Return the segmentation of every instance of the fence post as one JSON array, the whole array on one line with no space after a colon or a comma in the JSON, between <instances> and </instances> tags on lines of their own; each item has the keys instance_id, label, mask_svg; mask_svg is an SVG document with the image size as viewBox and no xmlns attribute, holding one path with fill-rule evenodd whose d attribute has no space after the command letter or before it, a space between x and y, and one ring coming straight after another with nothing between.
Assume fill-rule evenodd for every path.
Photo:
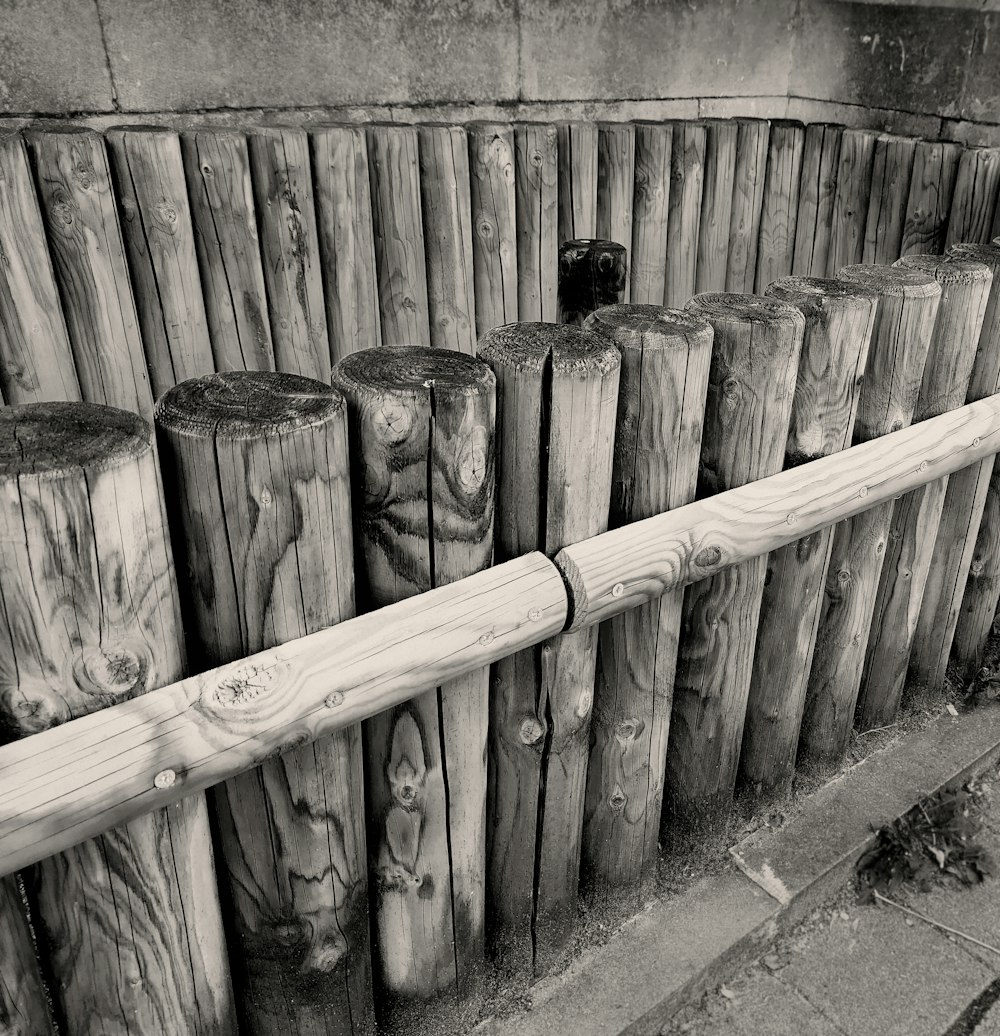
<instances>
[{"instance_id":1,"label":"fence post","mask_svg":"<svg viewBox=\"0 0 1000 1036\"><path fill-rule=\"evenodd\" d=\"M610 906L624 890L633 906L637 906L644 887L655 877L666 753L683 593L676 591L613 618L600 626L583 836L582 881L591 898ZM590 315L585 328L615 344L622 357L609 524L617 527L679 506L694 500L713 333L708 322L687 312L650 306L609 306Z\"/></svg>"},{"instance_id":2,"label":"fence post","mask_svg":"<svg viewBox=\"0 0 1000 1036\"><path fill-rule=\"evenodd\" d=\"M494 667L491 692L488 874L493 944L506 968L537 973L547 972L567 943L575 917L597 634L596 628L554 639L501 660ZM480 341L480 353L496 373L498 398L497 554L500 561L539 549L552 556L560 547L606 530L620 362L617 348L580 328L538 323L521 323L492 330Z\"/></svg>"},{"instance_id":3,"label":"fence post","mask_svg":"<svg viewBox=\"0 0 1000 1036\"><path fill-rule=\"evenodd\" d=\"M754 286L760 222L765 182L770 124L766 119L737 119L738 129L736 163L725 290L732 293L751 292Z\"/></svg>"},{"instance_id":4,"label":"fence post","mask_svg":"<svg viewBox=\"0 0 1000 1036\"><path fill-rule=\"evenodd\" d=\"M5 545L0 561L5 606L0 616L0 669L4 674L0 721L16 736L29 735L178 679L185 668L174 571L164 527L149 426L133 413L82 403L41 403L0 410L0 535ZM235 1033L205 798L198 793L40 862L30 878L42 949L48 958L59 1026L71 1036L95 1031ZM169 786L178 775L166 768L155 780Z\"/></svg>"},{"instance_id":5,"label":"fence post","mask_svg":"<svg viewBox=\"0 0 1000 1036\"><path fill-rule=\"evenodd\" d=\"M483 669L430 691L367 722L365 729L369 814L369 854L374 876L374 959L387 1010L397 1010L406 998L427 998L456 988L472 992L483 955L488 670ZM383 348L350 355L334 368L333 383L348 399L359 568L359 603L363 609L391 603L490 566L493 544L495 378L486 363L457 352L414 348Z\"/></svg>"},{"instance_id":6,"label":"fence post","mask_svg":"<svg viewBox=\"0 0 1000 1036\"><path fill-rule=\"evenodd\" d=\"M195 667L208 668L246 657L354 615L352 547L346 412L343 399L326 385L304 377L270 372L230 372L183 382L159 400L156 416L161 460L171 493L178 562L188 573L183 603ZM260 1034L301 1031L366 1035L373 1029L360 728L354 726L287 753L210 790L233 935L231 963L246 1030ZM232 709L254 708L250 686L242 699L233 691Z\"/></svg>"},{"instance_id":7,"label":"fence post","mask_svg":"<svg viewBox=\"0 0 1000 1036\"><path fill-rule=\"evenodd\" d=\"M824 278L829 276L828 258L843 126L815 123L806 127L800 183L799 204L796 220L792 273L798 276Z\"/></svg>"},{"instance_id":8,"label":"fence post","mask_svg":"<svg viewBox=\"0 0 1000 1036\"><path fill-rule=\"evenodd\" d=\"M704 125L696 122L673 122L672 129L670 188L668 207L667 244L663 305L682 307L695 291L700 218L702 202L706 131Z\"/></svg>"},{"instance_id":9,"label":"fence post","mask_svg":"<svg viewBox=\"0 0 1000 1036\"><path fill-rule=\"evenodd\" d=\"M49 1014L46 991L40 975L32 937L28 924L17 876L11 875L0 879L0 975L4 976L0 984L0 1022L4 1036L53 1036L54 1032Z\"/></svg>"},{"instance_id":10,"label":"fence post","mask_svg":"<svg viewBox=\"0 0 1000 1036\"><path fill-rule=\"evenodd\" d=\"M735 120L707 119L703 121L706 133L702 203L699 226L695 292L725 291L734 188L738 124Z\"/></svg>"},{"instance_id":11,"label":"fence post","mask_svg":"<svg viewBox=\"0 0 1000 1036\"><path fill-rule=\"evenodd\" d=\"M949 479L945 477L900 497L895 502L866 651L865 665L854 724L863 731L893 723L901 703L910 654L929 571L935 560L936 542ZM914 423L955 409L965 403L993 275L985 265L938 256L912 256L897 261L900 267L922 271L934 277L941 287L940 303L913 418ZM911 687L911 692L918 701L940 686ZM952 544L942 544L946 555Z\"/></svg>"},{"instance_id":12,"label":"fence post","mask_svg":"<svg viewBox=\"0 0 1000 1036\"><path fill-rule=\"evenodd\" d=\"M672 142L672 127L665 123L639 122L636 126L635 151L635 180L631 250L631 272L630 299L635 304L662 304L665 288L665 268L670 190Z\"/></svg>"},{"instance_id":13,"label":"fence post","mask_svg":"<svg viewBox=\"0 0 1000 1036\"><path fill-rule=\"evenodd\" d=\"M559 248L559 323L582 325L591 312L604 306L621 303L627 279L627 256L625 246L613 241L591 239L564 241Z\"/></svg>"},{"instance_id":14,"label":"fence post","mask_svg":"<svg viewBox=\"0 0 1000 1036\"><path fill-rule=\"evenodd\" d=\"M618 242L628 248L632 239L635 157L635 127L629 123L599 123L598 128L598 181L595 237ZM626 278L621 301L627 303L630 298L630 283Z\"/></svg>"},{"instance_id":15,"label":"fence post","mask_svg":"<svg viewBox=\"0 0 1000 1036\"><path fill-rule=\"evenodd\" d=\"M517 310L519 319L527 321L553 321L557 319L558 219L558 197L559 181L557 132L555 126L531 123L520 123L515 126L515 207L517 238L516 264L517 272Z\"/></svg>"},{"instance_id":16,"label":"fence post","mask_svg":"<svg viewBox=\"0 0 1000 1036\"><path fill-rule=\"evenodd\" d=\"M976 147L966 147L961 153L958 163L945 243L949 246L962 243L984 243L990 240L997 204L998 189L1000 185L1000 148Z\"/></svg>"},{"instance_id":17,"label":"fence post","mask_svg":"<svg viewBox=\"0 0 1000 1036\"><path fill-rule=\"evenodd\" d=\"M948 219L959 158L960 146L954 143L937 141L917 141L911 174L901 247L901 255L918 254L939 254L944 248Z\"/></svg>"},{"instance_id":18,"label":"fence post","mask_svg":"<svg viewBox=\"0 0 1000 1036\"><path fill-rule=\"evenodd\" d=\"M914 162L916 142L912 139L883 133L875 142L870 196L865 226L862 261L867 264L889 265L895 262L902 253L902 242L906 218L910 181Z\"/></svg>"},{"instance_id":19,"label":"fence post","mask_svg":"<svg viewBox=\"0 0 1000 1036\"><path fill-rule=\"evenodd\" d=\"M557 124L558 176L558 236L560 242L571 239L596 237L598 157L598 129L595 122L573 122Z\"/></svg>"},{"instance_id":20,"label":"fence post","mask_svg":"<svg viewBox=\"0 0 1000 1036\"><path fill-rule=\"evenodd\" d=\"M860 264L863 260L865 234L870 197L875 145L878 133L870 130L846 129L842 134L836 181L836 190L833 207L827 270L830 275L847 265Z\"/></svg>"},{"instance_id":21,"label":"fence post","mask_svg":"<svg viewBox=\"0 0 1000 1036\"><path fill-rule=\"evenodd\" d=\"M667 757L665 826L668 834L710 829L725 821L734 791L766 565L765 555L723 571L687 588L682 611L682 628ZM699 475L700 497L737 487L779 471L782 467L805 321L796 307L756 296L720 293L695 296L686 308L714 326L714 338Z\"/></svg>"},{"instance_id":22,"label":"fence post","mask_svg":"<svg viewBox=\"0 0 1000 1036\"><path fill-rule=\"evenodd\" d=\"M847 751L862 674L866 646L894 504L887 500L835 527L824 598L810 676L798 755L821 767L838 763ZM838 278L876 291L879 301L866 371L859 399L854 442L868 441L911 424L942 289L932 277L916 270L864 265L842 268Z\"/></svg>"},{"instance_id":23,"label":"fence post","mask_svg":"<svg viewBox=\"0 0 1000 1036\"><path fill-rule=\"evenodd\" d=\"M804 705L832 540L832 527L828 527L767 555L767 573L761 608L738 775L740 790L753 798L790 793ZM877 298L861 287L833 280L784 278L769 286L766 295L799 308L806 322L784 465L788 468L850 447L858 396L874 324Z\"/></svg>"},{"instance_id":24,"label":"fence post","mask_svg":"<svg viewBox=\"0 0 1000 1036\"><path fill-rule=\"evenodd\" d=\"M804 126L799 122L788 120L776 120L771 123L765 184L762 201L755 274L756 292L761 293L773 280L792 274L800 181L804 142Z\"/></svg>"}]
</instances>

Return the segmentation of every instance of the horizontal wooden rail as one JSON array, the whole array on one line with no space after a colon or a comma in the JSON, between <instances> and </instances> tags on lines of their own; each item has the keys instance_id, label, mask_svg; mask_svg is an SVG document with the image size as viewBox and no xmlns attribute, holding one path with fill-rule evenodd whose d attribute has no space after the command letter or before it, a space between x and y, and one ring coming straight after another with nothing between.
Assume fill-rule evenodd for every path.
<instances>
[{"instance_id":1,"label":"horizontal wooden rail","mask_svg":"<svg viewBox=\"0 0 1000 1036\"><path fill-rule=\"evenodd\" d=\"M235 663L218 668L0 748L0 877L97 834L258 765L264 760L373 715L433 687L571 628L587 626L731 565L776 548L959 469L1000 450L1000 397L999 393L879 439L575 544L558 553L555 566L540 553L533 553ZM568 582L574 604L568 608L564 579Z\"/></svg>"}]
</instances>

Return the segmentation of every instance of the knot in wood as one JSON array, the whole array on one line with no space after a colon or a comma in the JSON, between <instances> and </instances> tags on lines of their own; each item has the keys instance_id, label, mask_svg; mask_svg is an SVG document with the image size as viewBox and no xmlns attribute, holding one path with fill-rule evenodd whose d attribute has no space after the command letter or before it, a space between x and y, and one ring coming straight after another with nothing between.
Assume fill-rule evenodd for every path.
<instances>
[{"instance_id":1,"label":"knot in wood","mask_svg":"<svg viewBox=\"0 0 1000 1036\"><path fill-rule=\"evenodd\" d=\"M460 482L465 490L470 493L478 491L485 481L487 472L488 432L484 426L476 425L465 438L460 448L458 462L458 473Z\"/></svg>"},{"instance_id":2,"label":"knot in wood","mask_svg":"<svg viewBox=\"0 0 1000 1036\"><path fill-rule=\"evenodd\" d=\"M710 568L719 564L722 556L722 552L720 547L716 545L711 545L702 549L695 557L694 561L696 566L700 568Z\"/></svg>"},{"instance_id":3,"label":"knot in wood","mask_svg":"<svg viewBox=\"0 0 1000 1036\"><path fill-rule=\"evenodd\" d=\"M273 668L253 663L248 663L222 679L215 689L215 700L225 708L239 708L251 706L271 691L276 678Z\"/></svg>"},{"instance_id":4,"label":"knot in wood","mask_svg":"<svg viewBox=\"0 0 1000 1036\"><path fill-rule=\"evenodd\" d=\"M736 406L742 397L742 385L737 377L730 375L723 380L721 387L725 403L731 408Z\"/></svg>"},{"instance_id":5,"label":"knot in wood","mask_svg":"<svg viewBox=\"0 0 1000 1036\"><path fill-rule=\"evenodd\" d=\"M627 797L621 785L616 784L610 797L608 802L611 812L616 815L621 815L624 811L627 801Z\"/></svg>"},{"instance_id":6,"label":"knot in wood","mask_svg":"<svg viewBox=\"0 0 1000 1036\"><path fill-rule=\"evenodd\" d=\"M588 690L584 690L580 695L578 702L576 713L579 718L584 718L589 714L593 701L593 697L592 692Z\"/></svg>"},{"instance_id":7,"label":"knot in wood","mask_svg":"<svg viewBox=\"0 0 1000 1036\"><path fill-rule=\"evenodd\" d=\"M67 202L61 202L52 207L52 217L54 222L60 223L65 226L71 226L74 222L74 215L73 208Z\"/></svg>"},{"instance_id":8,"label":"knot in wood","mask_svg":"<svg viewBox=\"0 0 1000 1036\"><path fill-rule=\"evenodd\" d=\"M524 744L529 745L537 744L541 739L544 733L544 728L537 718L532 716L522 720L519 730L520 739Z\"/></svg>"},{"instance_id":9,"label":"knot in wood","mask_svg":"<svg viewBox=\"0 0 1000 1036\"><path fill-rule=\"evenodd\" d=\"M408 436L412 426L412 419L408 408L398 399L389 398L384 400L374 411L372 417L372 423L374 431L379 440L388 444L399 443Z\"/></svg>"},{"instance_id":10,"label":"knot in wood","mask_svg":"<svg viewBox=\"0 0 1000 1036\"><path fill-rule=\"evenodd\" d=\"M117 701L145 689L146 676L149 666L149 660L141 657L131 648L121 645L116 647L83 647L73 662L73 675L78 686L87 693L102 696L110 696Z\"/></svg>"},{"instance_id":11,"label":"knot in wood","mask_svg":"<svg viewBox=\"0 0 1000 1036\"><path fill-rule=\"evenodd\" d=\"M156 211L161 221L169 226L176 224L178 217L176 209L171 205L165 202L160 202L156 207Z\"/></svg>"},{"instance_id":12,"label":"knot in wood","mask_svg":"<svg viewBox=\"0 0 1000 1036\"><path fill-rule=\"evenodd\" d=\"M976 558L972 561L970 567L970 573L977 577L983 574L985 567L984 560Z\"/></svg>"},{"instance_id":13,"label":"knot in wood","mask_svg":"<svg viewBox=\"0 0 1000 1036\"><path fill-rule=\"evenodd\" d=\"M94 170L89 166L81 162L75 165L73 172L73 176L74 180L80 189L86 191L91 190L94 185L95 179Z\"/></svg>"},{"instance_id":14,"label":"knot in wood","mask_svg":"<svg viewBox=\"0 0 1000 1036\"><path fill-rule=\"evenodd\" d=\"M622 742L628 742L634 739L638 731L638 725L636 721L632 719L628 719L617 724L615 731L615 738Z\"/></svg>"}]
</instances>

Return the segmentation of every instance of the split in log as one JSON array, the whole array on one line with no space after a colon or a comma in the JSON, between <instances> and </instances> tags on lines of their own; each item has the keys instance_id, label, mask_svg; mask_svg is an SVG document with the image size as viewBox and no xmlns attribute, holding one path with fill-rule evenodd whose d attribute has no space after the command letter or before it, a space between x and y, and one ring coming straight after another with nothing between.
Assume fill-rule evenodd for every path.
<instances>
[{"instance_id":1,"label":"split in log","mask_svg":"<svg viewBox=\"0 0 1000 1036\"><path fill-rule=\"evenodd\" d=\"M557 132L555 127L532 123L520 123L515 128L515 176L517 249L516 254L517 282L517 310L519 319L526 321L555 321L557 316L558 246L558 200L559 178Z\"/></svg>"},{"instance_id":2,"label":"split in log","mask_svg":"<svg viewBox=\"0 0 1000 1036\"><path fill-rule=\"evenodd\" d=\"M663 305L675 307L682 307L695 292L699 235L699 226L702 203L706 133L704 125L692 122L674 122L672 126L671 167L671 185L668 202L667 248Z\"/></svg>"},{"instance_id":3,"label":"split in log","mask_svg":"<svg viewBox=\"0 0 1000 1036\"><path fill-rule=\"evenodd\" d=\"M620 242L628 248L632 238L635 156L635 127L628 123L600 123L598 127L598 182L595 238ZM626 278L622 301L627 303L630 297L629 282Z\"/></svg>"},{"instance_id":4,"label":"split in log","mask_svg":"<svg viewBox=\"0 0 1000 1036\"><path fill-rule=\"evenodd\" d=\"M832 276L844 266L863 263L864 245L871 189L875 144L879 134L871 130L845 129L841 138L826 272Z\"/></svg>"},{"instance_id":5,"label":"split in log","mask_svg":"<svg viewBox=\"0 0 1000 1036\"><path fill-rule=\"evenodd\" d=\"M762 202L755 275L756 292L760 293L775 279L790 275L793 267L795 235L805 131L802 123L785 120L775 120L771 125L765 185Z\"/></svg>"},{"instance_id":6,"label":"split in log","mask_svg":"<svg viewBox=\"0 0 1000 1036\"><path fill-rule=\"evenodd\" d=\"M841 126L818 123L806 126L800 182L798 210L796 220L792 272L798 276L824 278L829 276L828 258L843 130Z\"/></svg>"},{"instance_id":7,"label":"split in log","mask_svg":"<svg viewBox=\"0 0 1000 1036\"><path fill-rule=\"evenodd\" d=\"M558 166L558 235L560 241L597 237L598 126L590 121L557 124Z\"/></svg>"},{"instance_id":8,"label":"split in log","mask_svg":"<svg viewBox=\"0 0 1000 1036\"><path fill-rule=\"evenodd\" d=\"M702 203L700 216L695 290L699 293L725 290L729 249L738 131L738 123L732 120L706 119L704 123L706 134Z\"/></svg>"},{"instance_id":9,"label":"split in log","mask_svg":"<svg viewBox=\"0 0 1000 1036\"><path fill-rule=\"evenodd\" d=\"M896 261L902 253L902 244L905 227L911 175L914 166L916 140L883 133L875 142L872 172L872 181L866 222L862 261L867 264L887 265Z\"/></svg>"},{"instance_id":10,"label":"split in log","mask_svg":"<svg viewBox=\"0 0 1000 1036\"><path fill-rule=\"evenodd\" d=\"M739 119L733 201L731 217L729 249L725 290L729 292L750 293L754 286L760 222L765 182L770 124L764 119Z\"/></svg>"},{"instance_id":11,"label":"split in log","mask_svg":"<svg viewBox=\"0 0 1000 1036\"><path fill-rule=\"evenodd\" d=\"M669 202L671 190L672 127L668 124L641 122L636 124L635 153L635 182L633 209L630 298L633 303L661 305L664 296Z\"/></svg>"},{"instance_id":12,"label":"split in log","mask_svg":"<svg viewBox=\"0 0 1000 1036\"><path fill-rule=\"evenodd\" d=\"M986 243L992 236L1000 183L1000 148L969 147L962 151L958 163L946 237L946 245L966 243Z\"/></svg>"},{"instance_id":13,"label":"split in log","mask_svg":"<svg viewBox=\"0 0 1000 1036\"><path fill-rule=\"evenodd\" d=\"M901 255L920 254L938 254L944 249L949 215L959 158L960 148L957 143L918 141L915 149L901 247Z\"/></svg>"}]
</instances>

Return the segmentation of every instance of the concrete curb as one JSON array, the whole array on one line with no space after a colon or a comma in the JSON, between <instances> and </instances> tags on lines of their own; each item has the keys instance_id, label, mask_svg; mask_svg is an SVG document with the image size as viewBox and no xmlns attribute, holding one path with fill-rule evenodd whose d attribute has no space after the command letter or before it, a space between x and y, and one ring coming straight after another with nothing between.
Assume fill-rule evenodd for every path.
<instances>
[{"instance_id":1,"label":"concrete curb","mask_svg":"<svg viewBox=\"0 0 1000 1036\"><path fill-rule=\"evenodd\" d=\"M738 870L701 880L677 898L655 904L627 924L605 944L581 955L565 972L534 985L532 1009L515 1017L488 1020L475 1029L478 1036L655 1036L677 1010L763 950L781 930L793 925L845 885L858 859L873 843L874 832L944 785L982 773L1000 758L1000 702L953 717L947 714L893 748L874 755L809 797L801 814L779 830L756 831L730 850Z\"/></svg>"}]
</instances>

